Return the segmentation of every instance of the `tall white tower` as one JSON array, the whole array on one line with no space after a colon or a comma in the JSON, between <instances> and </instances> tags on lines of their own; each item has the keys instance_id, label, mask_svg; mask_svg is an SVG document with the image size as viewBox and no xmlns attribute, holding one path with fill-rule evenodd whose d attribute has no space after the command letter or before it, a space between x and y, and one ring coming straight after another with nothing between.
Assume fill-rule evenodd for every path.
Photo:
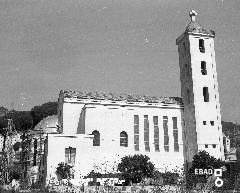
<instances>
[{"instance_id":1,"label":"tall white tower","mask_svg":"<svg viewBox=\"0 0 240 193\"><path fill-rule=\"evenodd\" d=\"M214 31L205 30L196 20L197 13L193 10L189 13L191 21L182 35L177 38L176 43L178 46L180 71L181 91L181 95L184 103L183 124L184 157L186 162L191 162L194 155L200 150L204 150L216 158L224 159L224 153L222 132L220 108L218 87L216 67L214 45L214 39L215 35Z\"/></svg>"}]
</instances>

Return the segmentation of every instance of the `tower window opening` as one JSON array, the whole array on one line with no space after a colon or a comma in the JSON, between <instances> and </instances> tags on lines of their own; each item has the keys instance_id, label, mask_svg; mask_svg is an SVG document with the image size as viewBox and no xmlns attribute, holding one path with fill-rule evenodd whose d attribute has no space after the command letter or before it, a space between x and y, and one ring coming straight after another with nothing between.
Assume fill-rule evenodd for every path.
<instances>
[{"instance_id":1,"label":"tower window opening","mask_svg":"<svg viewBox=\"0 0 240 193\"><path fill-rule=\"evenodd\" d=\"M211 126L214 126L214 121L210 121Z\"/></svg>"},{"instance_id":2,"label":"tower window opening","mask_svg":"<svg viewBox=\"0 0 240 193\"><path fill-rule=\"evenodd\" d=\"M203 39L199 39L199 48L200 52L205 53L205 51L204 40Z\"/></svg>"},{"instance_id":3,"label":"tower window opening","mask_svg":"<svg viewBox=\"0 0 240 193\"><path fill-rule=\"evenodd\" d=\"M209 145L205 144L205 148L208 148L208 146Z\"/></svg>"},{"instance_id":4,"label":"tower window opening","mask_svg":"<svg viewBox=\"0 0 240 193\"><path fill-rule=\"evenodd\" d=\"M205 61L201 61L201 71L202 75L207 75L206 62Z\"/></svg>"},{"instance_id":5,"label":"tower window opening","mask_svg":"<svg viewBox=\"0 0 240 193\"><path fill-rule=\"evenodd\" d=\"M203 125L206 125L206 121L203 121Z\"/></svg>"},{"instance_id":6,"label":"tower window opening","mask_svg":"<svg viewBox=\"0 0 240 193\"><path fill-rule=\"evenodd\" d=\"M215 148L216 148L216 144L213 144L212 147Z\"/></svg>"},{"instance_id":7,"label":"tower window opening","mask_svg":"<svg viewBox=\"0 0 240 193\"><path fill-rule=\"evenodd\" d=\"M209 102L209 96L208 87L203 87L203 92L204 102Z\"/></svg>"}]
</instances>

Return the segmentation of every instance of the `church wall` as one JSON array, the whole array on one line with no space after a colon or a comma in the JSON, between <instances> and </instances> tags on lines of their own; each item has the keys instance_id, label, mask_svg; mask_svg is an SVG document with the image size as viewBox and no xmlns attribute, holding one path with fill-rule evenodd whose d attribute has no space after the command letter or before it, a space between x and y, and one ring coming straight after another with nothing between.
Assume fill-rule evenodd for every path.
<instances>
[{"instance_id":1,"label":"church wall","mask_svg":"<svg viewBox=\"0 0 240 193\"><path fill-rule=\"evenodd\" d=\"M70 103L63 103L63 108L62 112L63 116L63 123L62 121L63 129L63 133L66 134L75 134L77 133L77 129L79 125L80 117L82 109L84 106L84 104L80 103L72 103L68 102Z\"/></svg>"},{"instance_id":2,"label":"church wall","mask_svg":"<svg viewBox=\"0 0 240 193\"><path fill-rule=\"evenodd\" d=\"M121 158L127 155L142 154L149 156L151 160L159 170L182 168L184 162L182 142L182 108L176 108L142 107L137 106L117 105L88 104L80 103L73 103L63 102L63 134L53 135L49 135L47 165L47 175L48 173L47 181L54 176L58 163L65 162L65 148L71 147L76 148L75 169L77 172L75 176L83 175L87 175L90 171L94 169L102 173L109 172L116 172L116 165L120 162ZM135 152L134 146L134 114L139 116L139 144L140 150ZM160 151L156 153L154 143L154 133L153 116L158 116ZM173 145L173 130L172 117L177 117L179 152L174 152ZM145 151L144 138L144 115L148 115L149 125L149 142L150 150L149 152ZM165 152L164 147L163 116L168 116L169 152ZM100 146L93 146L93 139L88 138L82 136L94 136L90 135L94 130L98 130L100 133ZM126 131L128 135L128 146L126 147L120 146L120 131ZM79 129L79 125L83 125L79 122L84 121L84 134L76 134ZM66 137L67 135L73 137Z\"/></svg>"},{"instance_id":3,"label":"church wall","mask_svg":"<svg viewBox=\"0 0 240 193\"><path fill-rule=\"evenodd\" d=\"M95 130L100 132L100 147L92 147L99 150L93 155L98 156L100 154L104 154L111 159L115 155L119 154L123 155L136 154L145 154L149 156L156 164L158 168L169 166L169 163L182 166L184 161L183 160L182 135L182 129L181 110L177 109L140 107L129 107L94 105L86 105L86 115L85 124L86 134L91 134ZM154 139L153 116L158 116L159 120L160 151L161 152L155 152ZM139 115L139 132L140 130L139 139L139 144L140 150L135 152L134 148L134 115ZM173 132L172 117L177 117L179 149L179 152L174 152L173 145ZM150 152L145 152L144 137L144 115L148 115L149 125L149 138ZM163 116L168 116L169 148L169 152L165 152L164 149ZM128 136L128 147L120 147L120 134L121 130L127 132Z\"/></svg>"},{"instance_id":4,"label":"church wall","mask_svg":"<svg viewBox=\"0 0 240 193\"><path fill-rule=\"evenodd\" d=\"M63 135L58 134L56 135L49 135L48 138L48 144L47 165L47 174L46 183L48 184L50 179L54 178L55 177L56 179L56 169L59 163L61 162L65 162L65 148L69 148L70 145L72 148L76 148L76 154L74 168L73 168L75 172L74 173L75 179L80 179L80 175L87 175L91 170L93 166L89 161L91 158L91 151L92 139L84 135L76 135L75 138L65 137L67 136L63 134Z\"/></svg>"}]
</instances>

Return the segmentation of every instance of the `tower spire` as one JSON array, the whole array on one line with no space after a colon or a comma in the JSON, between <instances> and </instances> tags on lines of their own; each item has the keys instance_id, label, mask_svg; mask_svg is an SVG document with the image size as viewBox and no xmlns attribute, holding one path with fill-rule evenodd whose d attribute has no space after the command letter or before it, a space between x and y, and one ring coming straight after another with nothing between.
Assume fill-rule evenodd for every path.
<instances>
[{"instance_id":1,"label":"tower spire","mask_svg":"<svg viewBox=\"0 0 240 193\"><path fill-rule=\"evenodd\" d=\"M195 22L196 20L197 12L195 10L191 10L189 13L189 15L191 19L192 22Z\"/></svg>"}]
</instances>

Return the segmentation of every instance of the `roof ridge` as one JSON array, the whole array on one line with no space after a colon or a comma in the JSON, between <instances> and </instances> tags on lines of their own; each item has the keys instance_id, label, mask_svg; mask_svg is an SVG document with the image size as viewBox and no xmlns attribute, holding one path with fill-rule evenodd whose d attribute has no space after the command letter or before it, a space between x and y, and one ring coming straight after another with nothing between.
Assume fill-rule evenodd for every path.
<instances>
[{"instance_id":1,"label":"roof ridge","mask_svg":"<svg viewBox=\"0 0 240 193\"><path fill-rule=\"evenodd\" d=\"M140 102L155 103L174 104L182 105L182 99L179 97L167 97L159 96L139 95L126 93L124 94L110 92L108 93L101 91L88 91L66 90L61 90L60 93L61 94L65 97L63 98L81 98L86 99L105 100L121 101L134 102Z\"/></svg>"}]
</instances>

